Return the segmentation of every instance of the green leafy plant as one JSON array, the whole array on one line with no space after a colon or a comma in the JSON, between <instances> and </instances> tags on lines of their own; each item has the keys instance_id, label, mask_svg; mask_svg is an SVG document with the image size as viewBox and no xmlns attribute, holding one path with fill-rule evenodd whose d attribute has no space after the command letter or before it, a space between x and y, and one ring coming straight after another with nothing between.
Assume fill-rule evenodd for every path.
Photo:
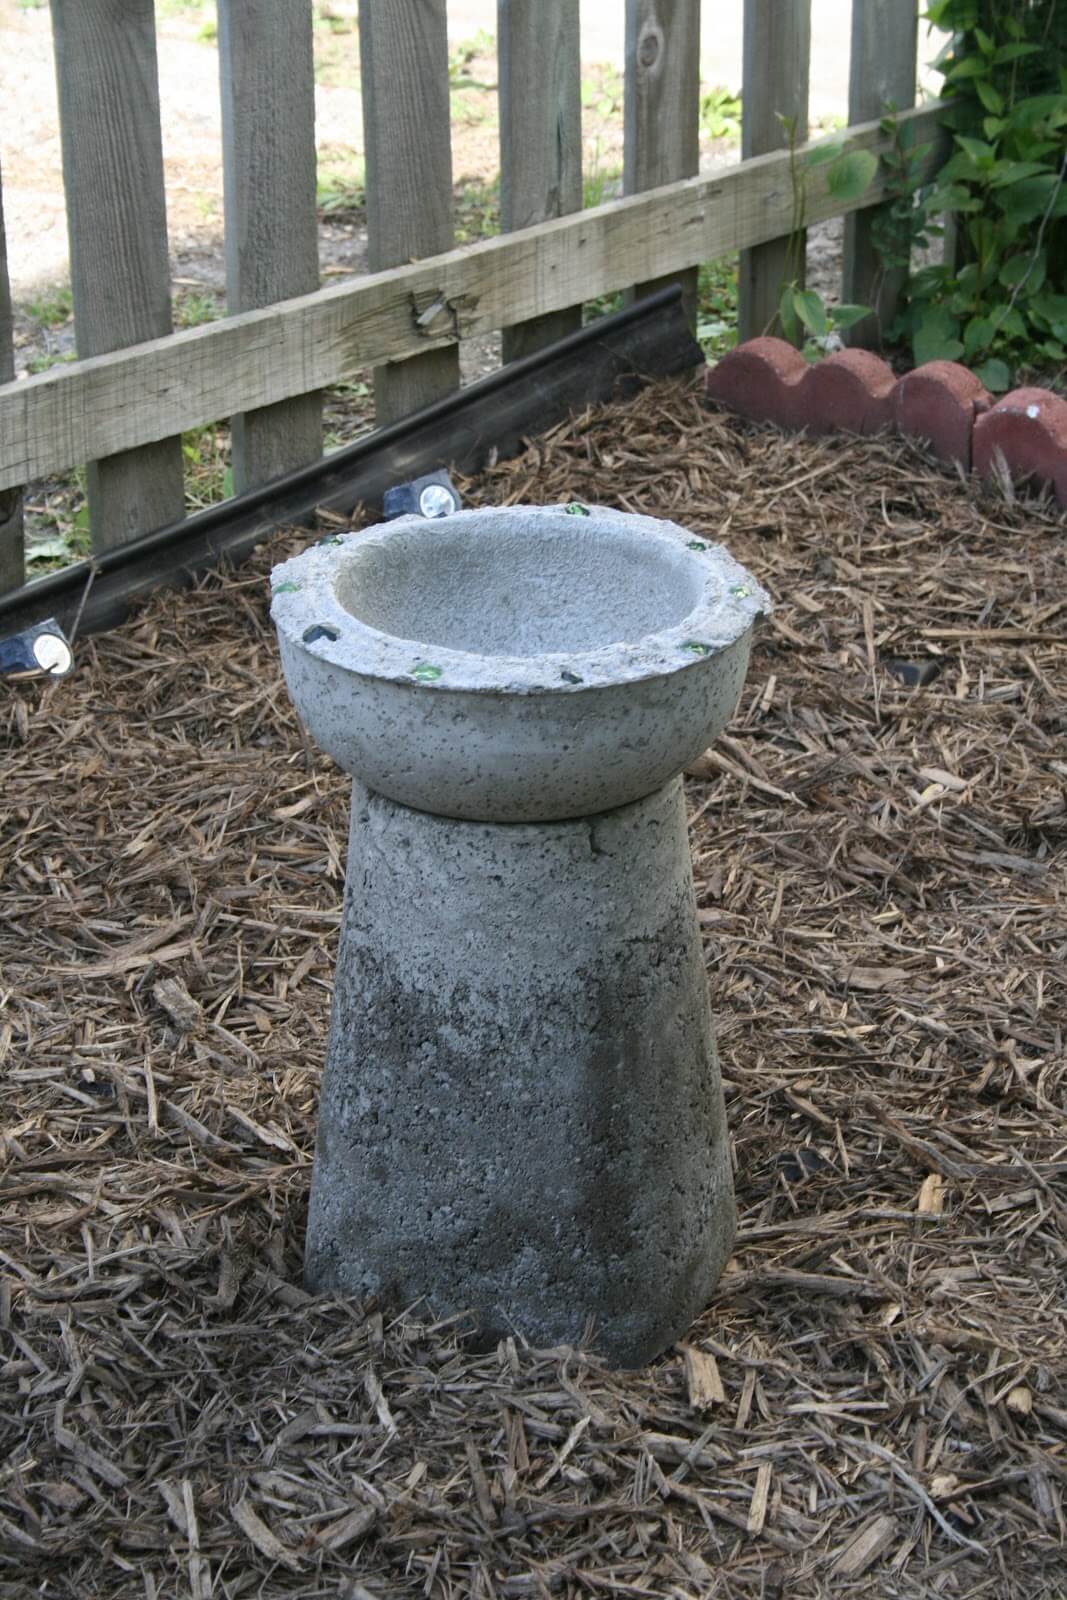
<instances>
[{"instance_id":1,"label":"green leafy plant","mask_svg":"<svg viewBox=\"0 0 1067 1600\"><path fill-rule=\"evenodd\" d=\"M46 291L39 298L26 302L25 311L28 317L41 326L47 328L59 327L68 322L73 314L72 291L65 286Z\"/></svg>"},{"instance_id":2,"label":"green leafy plant","mask_svg":"<svg viewBox=\"0 0 1067 1600\"><path fill-rule=\"evenodd\" d=\"M954 150L931 188L917 197L907 162L899 175L897 198L901 223L910 204L918 211L911 238L935 234L941 216L953 218L957 249L945 262L926 267L914 276L896 332L909 340L915 360L962 359L994 393L1008 388L1021 364L1062 365L1067 355L1067 6L1034 0L935 0L925 16L953 37L937 65L948 101L944 119L953 132Z\"/></svg>"},{"instance_id":3,"label":"green leafy plant","mask_svg":"<svg viewBox=\"0 0 1067 1600\"><path fill-rule=\"evenodd\" d=\"M609 63L592 68L592 77L583 77L580 86L581 106L603 119L612 118L623 106L624 82L621 74Z\"/></svg>"},{"instance_id":4,"label":"green leafy plant","mask_svg":"<svg viewBox=\"0 0 1067 1600\"><path fill-rule=\"evenodd\" d=\"M777 319L786 338L801 349L807 359L813 360L842 346L841 332L870 315L870 307L855 305L827 305L816 291L800 287L810 171L825 166L827 191L846 204L862 198L877 171L877 158L868 150L845 148L839 140L827 139L802 154L798 147L796 118L779 117L788 137L792 208L785 277L780 289Z\"/></svg>"},{"instance_id":5,"label":"green leafy plant","mask_svg":"<svg viewBox=\"0 0 1067 1600\"><path fill-rule=\"evenodd\" d=\"M709 358L716 359L737 343L738 261L736 255L701 264L698 273L696 336Z\"/></svg>"},{"instance_id":6,"label":"green leafy plant","mask_svg":"<svg viewBox=\"0 0 1067 1600\"><path fill-rule=\"evenodd\" d=\"M786 338L792 343L799 346L806 359L813 360L842 347L841 333L869 315L871 310L868 306L843 304L827 305L815 290L798 288L794 282L783 286L778 309L779 320Z\"/></svg>"},{"instance_id":7,"label":"green leafy plant","mask_svg":"<svg viewBox=\"0 0 1067 1600\"><path fill-rule=\"evenodd\" d=\"M703 134L710 140L730 139L739 141L741 132L741 114L742 108L740 96L719 85L702 94L700 106L700 124Z\"/></svg>"}]
</instances>

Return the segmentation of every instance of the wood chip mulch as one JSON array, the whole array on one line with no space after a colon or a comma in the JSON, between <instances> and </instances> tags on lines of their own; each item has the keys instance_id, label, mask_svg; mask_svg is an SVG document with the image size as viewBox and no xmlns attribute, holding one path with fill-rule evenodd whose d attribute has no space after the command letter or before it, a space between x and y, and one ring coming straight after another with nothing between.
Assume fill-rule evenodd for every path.
<instances>
[{"instance_id":1,"label":"wood chip mulch","mask_svg":"<svg viewBox=\"0 0 1067 1600\"><path fill-rule=\"evenodd\" d=\"M348 797L345 779L302 740L283 686L265 604L269 564L308 536L282 536L237 573L156 598L121 630L78 644L78 670L65 682L0 685L5 736L0 939L0 1595L7 1597L454 1597L1063 1596L1067 1591L1067 1114L1067 520L1051 507L966 486L905 440L793 439L707 411L691 383L586 413L464 487L474 502L592 500L672 517L727 544L776 596L734 723L690 778L694 860L735 1150L741 1228L735 1256L706 1315L648 1371L618 1375L576 1349L530 1350L517 1338L482 1356L429 1310L313 1301L301 1287L301 1248L342 881Z\"/></svg>"}]
</instances>

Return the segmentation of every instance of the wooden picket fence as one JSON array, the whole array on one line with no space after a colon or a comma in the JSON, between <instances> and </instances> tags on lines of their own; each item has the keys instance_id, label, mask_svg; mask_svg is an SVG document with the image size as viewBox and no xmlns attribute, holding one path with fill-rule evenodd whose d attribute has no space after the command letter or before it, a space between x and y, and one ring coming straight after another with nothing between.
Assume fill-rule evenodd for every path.
<instances>
[{"instance_id":1,"label":"wooden picket fence","mask_svg":"<svg viewBox=\"0 0 1067 1600\"><path fill-rule=\"evenodd\" d=\"M503 328L505 360L530 352L580 325L581 303L615 290L646 290L679 279L692 298L699 263L741 250L741 335L761 331L774 316L791 216L792 181L780 114L807 132L811 0L745 0L742 158L734 169L697 177L701 0L626 0L624 198L582 211L579 0L498 0L502 235L453 249L446 0L361 0L360 29L370 273L318 287L311 0L218 0L228 312L221 322L172 332L153 0L52 0L77 350L75 363L13 383L7 268L0 230L0 486L0 591L25 584L19 489L31 481L87 464L92 540L99 552L182 517L182 431L231 417L235 487L251 488L321 453L321 390L374 366L378 420L391 419L456 389L459 339ZM886 104L915 105L917 0L853 0L848 149L884 149L878 121ZM844 298L868 304L877 273L870 237L872 209L886 194L880 172L858 207L830 194L823 167L813 167L806 186L809 224L848 210ZM935 137L936 110L906 111L919 140Z\"/></svg>"}]
</instances>

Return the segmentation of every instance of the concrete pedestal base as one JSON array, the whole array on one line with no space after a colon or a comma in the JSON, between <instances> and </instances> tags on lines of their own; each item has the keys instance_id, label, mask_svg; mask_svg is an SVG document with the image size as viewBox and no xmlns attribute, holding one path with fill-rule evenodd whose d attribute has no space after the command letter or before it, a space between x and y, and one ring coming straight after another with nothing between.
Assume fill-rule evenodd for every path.
<instances>
[{"instance_id":1,"label":"concrete pedestal base","mask_svg":"<svg viewBox=\"0 0 1067 1600\"><path fill-rule=\"evenodd\" d=\"M516 1329L536 1346L579 1341L593 1322L592 1345L615 1364L639 1366L679 1338L706 1304L733 1242L735 1219L725 1116L695 909L682 788L677 778L647 798L585 820L505 824L454 820L409 809L354 784L345 907L308 1227L306 1277L313 1291L380 1296L398 1307L424 1296L438 1315L474 1309L486 1342Z\"/></svg>"}]
</instances>

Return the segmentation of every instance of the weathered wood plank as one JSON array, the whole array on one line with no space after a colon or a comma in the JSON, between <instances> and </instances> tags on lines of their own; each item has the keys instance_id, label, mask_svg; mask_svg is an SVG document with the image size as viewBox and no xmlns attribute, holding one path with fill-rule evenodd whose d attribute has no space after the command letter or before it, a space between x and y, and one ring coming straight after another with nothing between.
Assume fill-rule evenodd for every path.
<instances>
[{"instance_id":1,"label":"weathered wood plank","mask_svg":"<svg viewBox=\"0 0 1067 1600\"><path fill-rule=\"evenodd\" d=\"M810 0L745 0L743 38L742 124L742 160L787 146L788 136L779 118L795 119L797 143L807 139L810 48ZM742 251L739 269L739 340L770 332L775 322L783 282L804 283L804 235L790 245L789 224L793 195L787 170L784 191L767 199L778 215L780 233L756 249Z\"/></svg>"},{"instance_id":2,"label":"weathered wood plank","mask_svg":"<svg viewBox=\"0 0 1067 1600\"><path fill-rule=\"evenodd\" d=\"M700 0L626 0L624 135L624 192L630 195L692 176L699 171L700 62ZM696 325L697 268L691 267L682 273L637 284L633 292L639 297L675 281L680 282L691 327Z\"/></svg>"},{"instance_id":3,"label":"weathered wood plank","mask_svg":"<svg viewBox=\"0 0 1067 1600\"><path fill-rule=\"evenodd\" d=\"M0 388L0 489L223 416L347 380L363 366L412 355L571 305L578 299L606 293L777 237L790 157L777 151L719 173L686 180L455 250L438 258L332 285L312 294L32 377ZM934 104L901 117L931 149L920 174L928 182L949 147ZM810 173L808 217L812 223L854 209L828 193L823 166ZM879 151L887 146L877 122L843 132L843 148ZM884 199L884 178L877 174L864 200Z\"/></svg>"},{"instance_id":4,"label":"weathered wood plank","mask_svg":"<svg viewBox=\"0 0 1067 1600\"><path fill-rule=\"evenodd\" d=\"M498 0L497 13L501 175L501 226L506 231L524 228L582 208L582 172L579 24L579 0ZM581 305L503 328L503 360L507 362L535 352L581 327Z\"/></svg>"},{"instance_id":5,"label":"weathered wood plank","mask_svg":"<svg viewBox=\"0 0 1067 1600\"><path fill-rule=\"evenodd\" d=\"M0 491L0 593L20 587L25 576L22 490L17 485ZM0 181L0 383L10 383L14 377L13 320L3 207L2 186Z\"/></svg>"},{"instance_id":6,"label":"weathered wood plank","mask_svg":"<svg viewBox=\"0 0 1067 1600\"><path fill-rule=\"evenodd\" d=\"M882 116L890 105L898 111L914 106L916 92L918 9L917 0L897 0L890 6L879 0L853 0L849 94L849 122L868 121ZM880 349L884 333L896 315L908 272L903 268L883 269L872 239L872 228L879 212L870 208L850 214L845 223L842 299L847 303L873 306L874 315L855 325L847 334L848 344Z\"/></svg>"},{"instance_id":7,"label":"weathered wood plank","mask_svg":"<svg viewBox=\"0 0 1067 1600\"><path fill-rule=\"evenodd\" d=\"M218 0L218 27L223 142L227 305L232 312L242 312L315 290L319 283L311 0ZM232 417L232 466L235 491L245 490L317 458L322 450L321 397L310 394Z\"/></svg>"},{"instance_id":8,"label":"weathered wood plank","mask_svg":"<svg viewBox=\"0 0 1067 1600\"><path fill-rule=\"evenodd\" d=\"M94 357L171 332L172 322L153 0L52 0L52 10L77 349L82 357ZM93 549L107 549L183 515L182 441L167 437L136 452L91 461L87 470Z\"/></svg>"},{"instance_id":9,"label":"weathered wood plank","mask_svg":"<svg viewBox=\"0 0 1067 1600\"><path fill-rule=\"evenodd\" d=\"M446 0L361 0L359 15L367 200L369 262L373 273L448 251L453 243L452 189ZM379 425L406 414L454 390L459 384L458 352L453 344L399 364L392 362L374 371L376 414Z\"/></svg>"}]
</instances>

